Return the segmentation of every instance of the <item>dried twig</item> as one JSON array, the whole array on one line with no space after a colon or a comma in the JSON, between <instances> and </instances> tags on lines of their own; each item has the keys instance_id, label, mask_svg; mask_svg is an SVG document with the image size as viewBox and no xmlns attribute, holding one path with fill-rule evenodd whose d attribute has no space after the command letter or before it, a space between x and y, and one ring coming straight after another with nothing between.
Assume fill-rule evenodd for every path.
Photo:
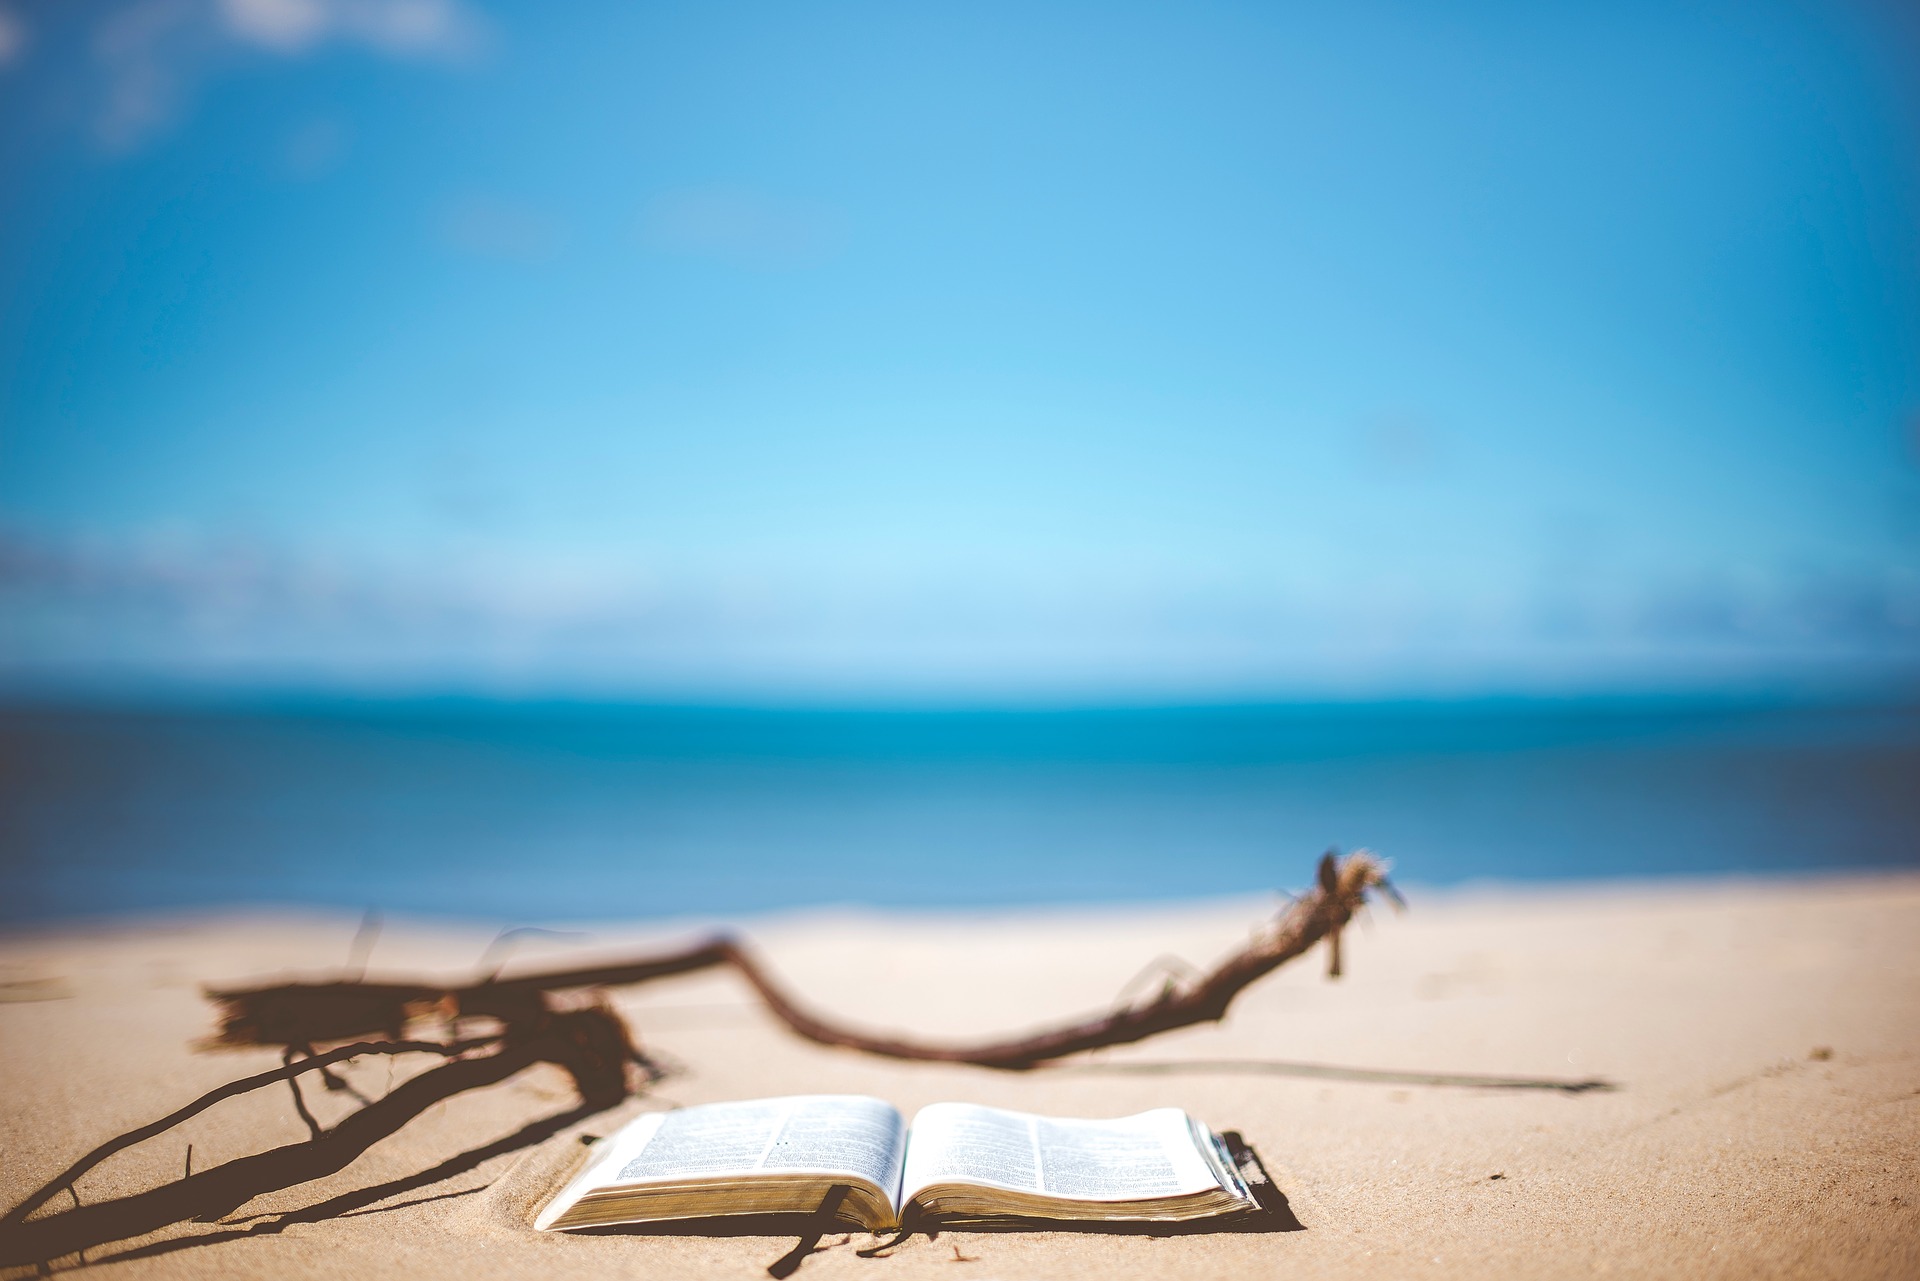
<instances>
[{"instance_id":1,"label":"dried twig","mask_svg":"<svg viewBox=\"0 0 1920 1281\"><path fill-rule=\"evenodd\" d=\"M843 1026L802 1007L742 943L726 935L679 950L625 962L499 979L459 988L357 982L284 985L210 992L224 1009L218 1044L303 1044L385 1031L397 1036L416 1015L507 1017L558 990L631 985L723 966L737 970L771 1012L794 1033L813 1042L896 1059L961 1063L1017 1071L1087 1050L1137 1041L1172 1029L1221 1019L1240 990L1326 939L1330 945L1329 975L1340 975L1339 935L1374 889L1396 898L1381 861L1364 849L1341 859L1330 852L1320 860L1315 886L1291 901L1263 933L1208 973L1180 986L1164 987L1156 999L1036 1034L969 1046L947 1046L876 1035Z\"/></svg>"},{"instance_id":2,"label":"dried twig","mask_svg":"<svg viewBox=\"0 0 1920 1281\"><path fill-rule=\"evenodd\" d=\"M1321 859L1316 887L1293 901L1267 931L1204 975L1181 988L1167 987L1150 1003L1122 1007L1099 1016L1027 1036L966 1046L944 1046L871 1035L841 1027L802 1009L776 985L755 959L729 940L722 944L727 956L777 1017L799 1035L816 1042L898 1059L960 1063L1017 1071L1087 1050L1135 1042L1167 1031L1222 1018L1235 997L1250 984L1327 938L1333 951L1329 974L1338 976L1339 934L1372 889L1386 887L1384 865L1363 850L1339 861L1330 853Z\"/></svg>"}]
</instances>

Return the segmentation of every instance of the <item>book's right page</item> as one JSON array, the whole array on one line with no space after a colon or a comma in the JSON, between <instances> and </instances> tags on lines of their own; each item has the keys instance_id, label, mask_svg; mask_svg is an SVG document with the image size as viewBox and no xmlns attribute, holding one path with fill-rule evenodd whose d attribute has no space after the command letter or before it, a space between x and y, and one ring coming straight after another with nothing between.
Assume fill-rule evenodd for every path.
<instances>
[{"instance_id":1,"label":"book's right page","mask_svg":"<svg viewBox=\"0 0 1920 1281\"><path fill-rule=\"evenodd\" d=\"M900 1200L939 1215L1100 1219L1184 1219L1244 1208L1245 1189L1201 1148L1203 1132L1180 1109L1164 1108L1113 1120L1060 1119L974 1105L949 1103L928 1106L916 1116L910 1132Z\"/></svg>"}]
</instances>

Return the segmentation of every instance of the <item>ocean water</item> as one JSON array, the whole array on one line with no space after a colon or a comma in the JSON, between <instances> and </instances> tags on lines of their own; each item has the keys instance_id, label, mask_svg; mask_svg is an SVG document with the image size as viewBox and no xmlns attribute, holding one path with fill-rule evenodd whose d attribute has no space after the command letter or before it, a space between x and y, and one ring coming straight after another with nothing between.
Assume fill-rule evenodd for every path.
<instances>
[{"instance_id":1,"label":"ocean water","mask_svg":"<svg viewBox=\"0 0 1920 1281\"><path fill-rule=\"evenodd\" d=\"M1321 849L1367 845L1389 856L1408 883L1811 872L1920 867L1920 707L1623 701L1207 707L1094 711L771 711L548 703L313 701L204 710L16 707L0 711L0 921L19 924L137 912L269 904L433 914L513 922L738 914L825 903L955 907L1180 899L1299 886Z\"/></svg>"}]
</instances>

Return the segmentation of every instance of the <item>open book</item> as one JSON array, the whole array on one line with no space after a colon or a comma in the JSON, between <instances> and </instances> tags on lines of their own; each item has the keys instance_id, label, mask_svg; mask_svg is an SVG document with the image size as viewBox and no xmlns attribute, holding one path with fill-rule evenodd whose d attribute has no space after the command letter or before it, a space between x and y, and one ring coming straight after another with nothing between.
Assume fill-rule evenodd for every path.
<instances>
[{"instance_id":1,"label":"open book","mask_svg":"<svg viewBox=\"0 0 1920 1281\"><path fill-rule=\"evenodd\" d=\"M877 1098L845 1095L814 1095L699 1106L642 1116L605 1141L584 1169L538 1214L535 1227L558 1229L699 1217L817 1212L840 1187L835 1217L875 1231L896 1227L909 1207L942 1220L1186 1220L1256 1209L1257 1204L1216 1134L1177 1109L1164 1108L1114 1120L1067 1120L957 1103L935 1104L920 1110L909 1129L899 1111Z\"/></svg>"}]
</instances>

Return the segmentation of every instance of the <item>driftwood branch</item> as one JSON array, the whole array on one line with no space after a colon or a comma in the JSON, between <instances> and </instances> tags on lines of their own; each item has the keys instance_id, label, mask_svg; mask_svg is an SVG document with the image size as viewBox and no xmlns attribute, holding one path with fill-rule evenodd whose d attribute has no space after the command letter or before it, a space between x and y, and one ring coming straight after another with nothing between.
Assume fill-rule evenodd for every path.
<instances>
[{"instance_id":1,"label":"driftwood branch","mask_svg":"<svg viewBox=\"0 0 1920 1281\"><path fill-rule=\"evenodd\" d=\"M1371 889L1387 887L1382 863L1361 851L1342 861L1330 854L1322 858L1315 887L1293 901L1274 923L1243 948L1200 977L1182 986L1165 986L1155 999L1030 1035L971 1045L947 1046L872 1035L841 1026L804 1009L782 990L753 956L731 941L721 942L727 959L756 991L771 1012L797 1034L814 1042L896 1059L961 1063L1007 1070L1024 1070L1083 1051L1139 1041L1174 1029L1222 1019L1239 992L1324 939L1331 945L1329 975L1339 976L1339 937Z\"/></svg>"},{"instance_id":2,"label":"driftwood branch","mask_svg":"<svg viewBox=\"0 0 1920 1281\"><path fill-rule=\"evenodd\" d=\"M1019 1071L1091 1049L1134 1042L1180 1027L1219 1020L1244 988L1326 939L1330 948L1329 974L1340 975L1340 933L1375 889L1397 898L1386 878L1384 863L1365 850L1341 859L1330 852L1320 860L1314 886L1296 898L1252 942L1197 979L1163 988L1157 998L1031 1035L972 1045L948 1046L877 1035L844 1026L801 1005L742 942L722 935L676 950L630 961L489 980L464 987L348 982L280 985L209 992L224 1010L217 1045L304 1045L381 1032L398 1037L414 1016L513 1018L557 991L631 985L714 968L733 968L754 990L768 1010L794 1033L813 1042L896 1059L959 1063Z\"/></svg>"}]
</instances>

